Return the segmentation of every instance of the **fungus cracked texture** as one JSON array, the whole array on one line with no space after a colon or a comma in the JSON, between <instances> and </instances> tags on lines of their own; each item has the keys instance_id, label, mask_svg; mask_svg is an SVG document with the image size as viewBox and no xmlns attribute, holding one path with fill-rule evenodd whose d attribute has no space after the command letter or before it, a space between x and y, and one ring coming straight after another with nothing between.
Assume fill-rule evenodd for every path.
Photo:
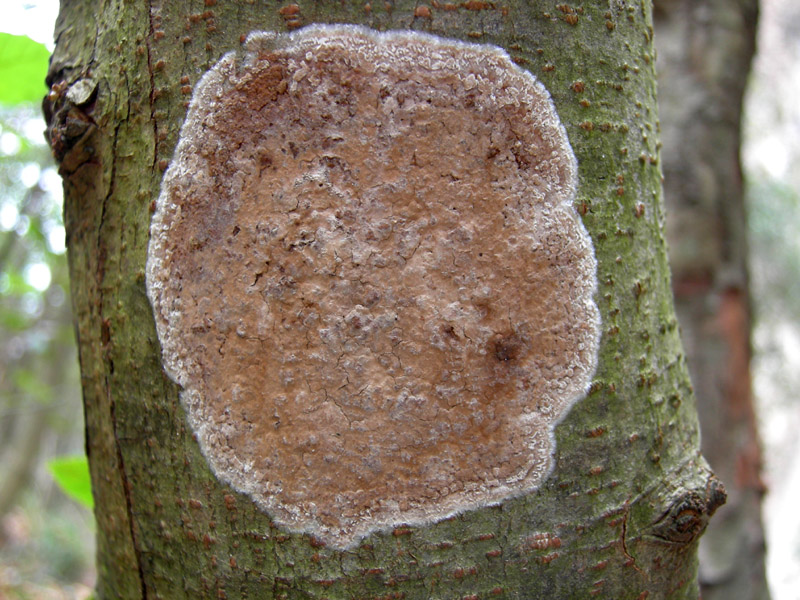
<instances>
[{"instance_id":1,"label":"fungus cracked texture","mask_svg":"<svg viewBox=\"0 0 800 600\"><path fill-rule=\"evenodd\" d=\"M586 391L596 365L599 319L595 304L596 268L592 244L574 209L577 163L546 89L498 49L408 33L377 33L355 26L315 26L290 35L252 34L242 53L226 55L198 84L173 162L166 173L151 231L147 280L167 372L183 389L181 396L205 457L218 477L249 496L284 529L312 534L335 547L348 547L372 531L402 524L427 523L536 489L552 468L555 424Z\"/></svg>"}]
</instances>

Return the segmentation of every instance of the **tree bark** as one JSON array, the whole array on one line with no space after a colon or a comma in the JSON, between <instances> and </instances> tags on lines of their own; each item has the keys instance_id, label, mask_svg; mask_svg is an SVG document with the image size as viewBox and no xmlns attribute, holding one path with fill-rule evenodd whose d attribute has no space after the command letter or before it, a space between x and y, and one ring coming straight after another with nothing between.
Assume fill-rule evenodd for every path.
<instances>
[{"instance_id":1,"label":"tree bark","mask_svg":"<svg viewBox=\"0 0 800 600\"><path fill-rule=\"evenodd\" d=\"M711 514L724 500L724 491L700 455L695 406L672 304L663 225L651 7L649 2L468 2L453 4L300 2L295 5L207 0L203 2L64 2L56 31L57 44L48 79L52 91L45 103L49 137L64 178L66 228L80 355L89 454L98 526L98 597L103 598L534 598L538 597L697 598L697 542ZM285 31L315 22L363 24L375 29L415 29L446 38L499 45L548 88L579 163L576 208L591 236L598 263L596 302L603 320L599 365L590 388L555 429L554 470L537 490L492 506L466 511L433 523L374 533L345 552L278 526L248 498L215 478L193 435L175 383L164 372L154 318L145 290L145 267L152 210L178 139L193 85L226 52L237 49L251 30Z\"/></svg>"},{"instance_id":2,"label":"tree bark","mask_svg":"<svg viewBox=\"0 0 800 600\"><path fill-rule=\"evenodd\" d=\"M665 197L667 208L667 230L677 312L681 326L700 414L703 453L726 485L729 499L700 543L701 585L704 598L769 598L764 565L765 547L760 505L765 489L761 476L761 456L750 376L751 309L747 263L746 216L740 159L742 102L755 46L758 4L755 0L686 2L659 0L656 4L656 39L659 52L659 96L664 147Z\"/></svg>"}]
</instances>

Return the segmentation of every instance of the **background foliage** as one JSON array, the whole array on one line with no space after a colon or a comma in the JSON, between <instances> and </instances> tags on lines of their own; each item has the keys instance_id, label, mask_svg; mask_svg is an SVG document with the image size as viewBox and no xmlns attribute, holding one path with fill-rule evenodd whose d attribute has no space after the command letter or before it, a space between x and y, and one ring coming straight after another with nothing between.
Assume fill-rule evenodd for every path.
<instances>
[{"instance_id":1,"label":"background foliage","mask_svg":"<svg viewBox=\"0 0 800 600\"><path fill-rule=\"evenodd\" d=\"M39 106L46 91L44 81L49 53L46 47L24 36L0 33L0 466L0 598L79 598L88 596L92 578L92 515L86 507L91 500L83 453L79 380L71 321L61 200L61 184L44 138L44 124ZM57 487L56 480L64 487L73 500Z\"/></svg>"}]
</instances>

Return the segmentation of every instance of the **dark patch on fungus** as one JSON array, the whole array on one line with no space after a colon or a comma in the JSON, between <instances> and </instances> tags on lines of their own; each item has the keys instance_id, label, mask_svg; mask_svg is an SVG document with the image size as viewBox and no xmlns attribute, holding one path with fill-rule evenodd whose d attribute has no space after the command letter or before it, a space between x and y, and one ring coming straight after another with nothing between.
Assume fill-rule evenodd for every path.
<instances>
[{"instance_id":1,"label":"dark patch on fungus","mask_svg":"<svg viewBox=\"0 0 800 600\"><path fill-rule=\"evenodd\" d=\"M438 520L536 489L552 469L553 429L572 404L586 394L596 363L600 319L594 301L596 267L591 242L573 207L578 167L546 89L500 50L411 33L378 33L352 26L314 26L290 35L254 34L240 55L228 54L199 82L153 217L146 279L168 374L183 387L182 398L200 446L217 476L248 495L286 529L309 533L332 547L347 547L374 530ZM285 6L282 15L295 17L293 5Z\"/></svg>"},{"instance_id":2,"label":"dark patch on fungus","mask_svg":"<svg viewBox=\"0 0 800 600\"><path fill-rule=\"evenodd\" d=\"M513 334L500 336L495 339L493 343L493 354L495 359L500 362L507 362L516 360L521 357L525 350L525 346L524 341L517 336Z\"/></svg>"}]
</instances>

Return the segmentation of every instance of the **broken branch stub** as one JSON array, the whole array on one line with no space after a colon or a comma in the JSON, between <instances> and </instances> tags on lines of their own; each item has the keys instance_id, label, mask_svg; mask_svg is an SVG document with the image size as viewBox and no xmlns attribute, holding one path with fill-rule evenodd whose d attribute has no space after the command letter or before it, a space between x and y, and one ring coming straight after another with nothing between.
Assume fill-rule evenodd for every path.
<instances>
[{"instance_id":1,"label":"broken branch stub","mask_svg":"<svg viewBox=\"0 0 800 600\"><path fill-rule=\"evenodd\" d=\"M173 162L166 173L151 231L146 278L168 375L183 387L182 398L202 450L216 476L252 498L280 527L311 534L336 547L348 547L376 529L434 521L537 489L552 467L555 425L587 389L596 364L600 317L593 301L597 274L592 244L573 207L577 179L575 158L546 89L500 50L411 33L378 33L354 26L313 26L290 35L253 34L241 55L227 54L198 84Z\"/></svg>"}]
</instances>

